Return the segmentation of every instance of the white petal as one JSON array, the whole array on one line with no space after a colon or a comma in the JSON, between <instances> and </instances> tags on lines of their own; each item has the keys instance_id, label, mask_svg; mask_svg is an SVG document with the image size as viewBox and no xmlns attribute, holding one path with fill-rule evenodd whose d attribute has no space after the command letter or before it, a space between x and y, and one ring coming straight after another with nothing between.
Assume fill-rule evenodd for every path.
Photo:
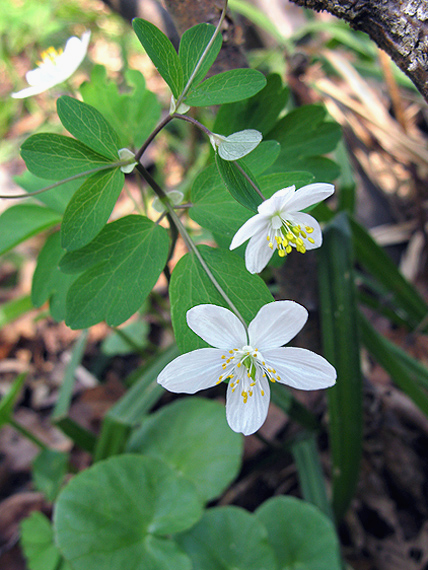
<instances>
[{"instance_id":1,"label":"white petal","mask_svg":"<svg viewBox=\"0 0 428 570\"><path fill-rule=\"evenodd\" d=\"M265 218L257 214L244 223L234 236L230 245L230 250L234 249L238 247L243 243L254 235L260 232L264 232L267 236L267 230L268 224Z\"/></svg>"},{"instance_id":2,"label":"white petal","mask_svg":"<svg viewBox=\"0 0 428 570\"><path fill-rule=\"evenodd\" d=\"M206 389L215 385L223 371L222 366L223 360L221 360L222 351L211 348L203 348L185 354L178 357L168 364L159 375L157 379L158 383L171 392L192 394L200 390Z\"/></svg>"},{"instance_id":3,"label":"white petal","mask_svg":"<svg viewBox=\"0 0 428 570\"><path fill-rule=\"evenodd\" d=\"M335 368L323 357L306 349L290 347L281 348L266 350L262 354L267 364L275 369L281 379L277 381L302 390L314 390L334 386L337 376Z\"/></svg>"},{"instance_id":4,"label":"white petal","mask_svg":"<svg viewBox=\"0 0 428 570\"><path fill-rule=\"evenodd\" d=\"M53 83L45 84L42 83L37 85L31 86L17 92L11 93L11 97L16 99L25 98L31 96L36 95L43 92L47 90L57 83Z\"/></svg>"},{"instance_id":5,"label":"white petal","mask_svg":"<svg viewBox=\"0 0 428 570\"><path fill-rule=\"evenodd\" d=\"M260 204L258 208L258 212L264 216L268 216L269 217L273 215L286 207L286 206L293 197L295 193L295 185L282 189L278 191L269 198Z\"/></svg>"},{"instance_id":6,"label":"white petal","mask_svg":"<svg viewBox=\"0 0 428 570\"><path fill-rule=\"evenodd\" d=\"M247 270L252 274L261 272L266 266L274 253L274 249L271 249L268 244L267 237L267 231L259 233L251 238L247 246L245 253L245 261Z\"/></svg>"},{"instance_id":7,"label":"white petal","mask_svg":"<svg viewBox=\"0 0 428 570\"><path fill-rule=\"evenodd\" d=\"M233 134L223 139L218 146L218 151L221 158L227 161L233 161L242 158L254 150L260 143L263 137L259 131L252 129L247 129Z\"/></svg>"},{"instance_id":8,"label":"white petal","mask_svg":"<svg viewBox=\"0 0 428 570\"><path fill-rule=\"evenodd\" d=\"M230 383L228 386L226 398L226 417L229 425L233 431L246 435L250 435L255 432L262 426L266 419L268 413L270 398L270 389L268 381L262 377L258 382L252 396L249 396L245 404L241 392L237 387L233 393ZM265 393L262 397L260 389L261 387Z\"/></svg>"},{"instance_id":9,"label":"white petal","mask_svg":"<svg viewBox=\"0 0 428 570\"><path fill-rule=\"evenodd\" d=\"M308 312L303 306L293 301L276 301L267 304L262 307L249 325L249 339L250 345L254 348L259 348L266 360L265 349L280 347L290 341L302 328L306 322L308 317Z\"/></svg>"},{"instance_id":10,"label":"white petal","mask_svg":"<svg viewBox=\"0 0 428 570\"><path fill-rule=\"evenodd\" d=\"M247 344L247 335L244 327L240 320L228 309L216 305L208 304L201 304L189 309L186 316L189 327L200 337L213 347L228 350L235 348L240 348Z\"/></svg>"},{"instance_id":11,"label":"white petal","mask_svg":"<svg viewBox=\"0 0 428 570\"><path fill-rule=\"evenodd\" d=\"M290 211L299 211L318 203L332 195L334 192L334 187L332 184L322 183L313 183L305 186L297 190L292 198L287 205L287 209Z\"/></svg>"},{"instance_id":12,"label":"white petal","mask_svg":"<svg viewBox=\"0 0 428 570\"><path fill-rule=\"evenodd\" d=\"M315 218L308 214L302 212L292 213L292 218L293 222L302 226L302 231L307 226L312 227L314 231L310 234L307 234L307 236L313 239L314 243L312 244L308 239L304 239L304 244L307 250L315 249L321 246L322 242L322 232L319 224Z\"/></svg>"}]
</instances>

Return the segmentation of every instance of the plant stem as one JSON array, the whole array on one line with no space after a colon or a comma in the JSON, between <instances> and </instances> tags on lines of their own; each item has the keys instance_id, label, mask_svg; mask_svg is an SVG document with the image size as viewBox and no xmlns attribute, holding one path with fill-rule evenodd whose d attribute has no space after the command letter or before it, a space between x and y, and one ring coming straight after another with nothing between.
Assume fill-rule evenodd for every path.
<instances>
[{"instance_id":1,"label":"plant stem","mask_svg":"<svg viewBox=\"0 0 428 570\"><path fill-rule=\"evenodd\" d=\"M171 205L164 191L157 183L146 169L140 164L136 167L140 173L155 192L168 210L168 219L170 220L170 224L176 227L184 241L189 251L195 255L206 273L208 277L227 304L244 326L246 332L248 328L246 323L239 311L218 282L207 265L193 241L191 239L185 227Z\"/></svg>"},{"instance_id":2,"label":"plant stem","mask_svg":"<svg viewBox=\"0 0 428 570\"><path fill-rule=\"evenodd\" d=\"M69 177L52 184L52 185L36 191L18 195L0 195L0 199L12 199L27 198L32 196L37 195L57 187L68 182L75 180L79 178L84 177L97 172L113 168L124 166L129 164L129 160L124 161L119 161L112 163L106 163L105 165L89 170L83 172Z\"/></svg>"},{"instance_id":3,"label":"plant stem","mask_svg":"<svg viewBox=\"0 0 428 570\"><path fill-rule=\"evenodd\" d=\"M266 199L258 187L246 173L239 163L237 161L233 161L235 165L240 172L246 179L254 189L261 198L262 198L264 202Z\"/></svg>"},{"instance_id":4,"label":"plant stem","mask_svg":"<svg viewBox=\"0 0 428 570\"><path fill-rule=\"evenodd\" d=\"M208 135L206 136L211 136L213 133L206 127L198 121L192 117L181 114L175 113L174 117L181 120L186 121L196 126L206 134Z\"/></svg>"},{"instance_id":5,"label":"plant stem","mask_svg":"<svg viewBox=\"0 0 428 570\"><path fill-rule=\"evenodd\" d=\"M161 130L173 119L174 115L168 114L157 126L152 132L140 148L135 155L135 160L139 163L143 154L147 148Z\"/></svg>"},{"instance_id":6,"label":"plant stem","mask_svg":"<svg viewBox=\"0 0 428 570\"><path fill-rule=\"evenodd\" d=\"M28 430L21 424L16 422L11 416L7 422L17 431L22 435L28 439L42 450L46 451L50 448L33 434Z\"/></svg>"}]
</instances>

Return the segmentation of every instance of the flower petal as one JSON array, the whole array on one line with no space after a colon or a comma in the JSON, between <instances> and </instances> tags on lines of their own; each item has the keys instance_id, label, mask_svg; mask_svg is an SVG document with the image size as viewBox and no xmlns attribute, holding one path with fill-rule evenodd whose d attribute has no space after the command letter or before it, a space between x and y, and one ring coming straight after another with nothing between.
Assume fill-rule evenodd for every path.
<instances>
[{"instance_id":1,"label":"flower petal","mask_svg":"<svg viewBox=\"0 0 428 570\"><path fill-rule=\"evenodd\" d=\"M248 239L260 232L264 232L267 236L267 231L268 223L260 214L256 214L244 223L234 236L230 245L230 250L234 249L238 247Z\"/></svg>"},{"instance_id":2,"label":"flower petal","mask_svg":"<svg viewBox=\"0 0 428 570\"><path fill-rule=\"evenodd\" d=\"M251 238L247 246L245 253L245 262L247 270L252 274L261 272L266 266L274 253L274 249L270 249L266 238L268 234L267 229L263 232L261 232Z\"/></svg>"},{"instance_id":3,"label":"flower petal","mask_svg":"<svg viewBox=\"0 0 428 570\"><path fill-rule=\"evenodd\" d=\"M228 309L216 305L208 304L203 304L193 307L187 311L186 319L189 326L195 333L213 347L228 350L235 348L241 347L247 343L247 335L244 327L240 320Z\"/></svg>"},{"instance_id":4,"label":"flower petal","mask_svg":"<svg viewBox=\"0 0 428 570\"><path fill-rule=\"evenodd\" d=\"M290 341L299 332L306 322L308 317L308 312L303 306L293 301L277 301L267 304L262 307L249 325L249 340L250 344L253 348L257 348L262 352L265 359L267 359L265 352L266 349L280 347Z\"/></svg>"},{"instance_id":5,"label":"flower petal","mask_svg":"<svg viewBox=\"0 0 428 570\"><path fill-rule=\"evenodd\" d=\"M269 217L273 215L277 212L286 207L289 202L293 197L295 193L295 185L282 189L276 192L268 199L263 202L258 207L258 212L264 216Z\"/></svg>"},{"instance_id":6,"label":"flower petal","mask_svg":"<svg viewBox=\"0 0 428 570\"><path fill-rule=\"evenodd\" d=\"M192 394L198 391L212 387L217 383L222 372L221 350L210 348L203 348L179 356L167 365L158 376L157 382L169 391L176 393L185 393Z\"/></svg>"},{"instance_id":7,"label":"flower petal","mask_svg":"<svg viewBox=\"0 0 428 570\"><path fill-rule=\"evenodd\" d=\"M52 87L57 83L42 83L25 88L17 92L11 93L11 97L16 99L25 98L31 96L36 95L45 91Z\"/></svg>"},{"instance_id":8,"label":"flower petal","mask_svg":"<svg viewBox=\"0 0 428 570\"><path fill-rule=\"evenodd\" d=\"M321 246L323 238L322 237L322 232L320 226L318 222L315 218L308 214L302 212L292 213L292 219L294 224L300 224L303 231L306 226L312 227L314 231L310 234L307 235L315 241L312 244L308 239L304 239L304 244L307 250L315 249Z\"/></svg>"},{"instance_id":9,"label":"flower petal","mask_svg":"<svg viewBox=\"0 0 428 570\"><path fill-rule=\"evenodd\" d=\"M253 395L248 397L246 403L245 402L238 387L233 392L229 383L226 396L226 417L229 425L233 431L246 435L250 435L255 432L262 426L266 419L268 413L270 398L270 389L268 381L264 378L260 378ZM262 397L260 387L265 394Z\"/></svg>"},{"instance_id":10,"label":"flower petal","mask_svg":"<svg viewBox=\"0 0 428 570\"><path fill-rule=\"evenodd\" d=\"M304 186L296 191L294 195L287 204L287 211L293 212L302 210L327 198L333 194L335 189L332 184L322 183L315 183Z\"/></svg>"},{"instance_id":11,"label":"flower petal","mask_svg":"<svg viewBox=\"0 0 428 570\"><path fill-rule=\"evenodd\" d=\"M277 381L302 390L312 390L325 388L333 386L335 383L337 375L335 368L323 357L307 349L290 347L282 348L264 350L263 355L267 363L274 368L281 379Z\"/></svg>"}]
</instances>

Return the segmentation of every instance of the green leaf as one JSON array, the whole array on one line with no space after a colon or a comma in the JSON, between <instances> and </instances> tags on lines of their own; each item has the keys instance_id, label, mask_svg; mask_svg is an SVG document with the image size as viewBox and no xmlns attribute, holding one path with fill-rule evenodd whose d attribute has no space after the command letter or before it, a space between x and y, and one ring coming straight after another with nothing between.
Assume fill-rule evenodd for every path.
<instances>
[{"instance_id":1,"label":"green leaf","mask_svg":"<svg viewBox=\"0 0 428 570\"><path fill-rule=\"evenodd\" d=\"M61 135L49 133L42 133L33 135L26 140L21 147L21 155L25 162L28 169L35 175L46 179L60 180L98 168L107 166L111 161L107 158L93 151L89 147L77 140Z\"/></svg>"},{"instance_id":2,"label":"green leaf","mask_svg":"<svg viewBox=\"0 0 428 570\"><path fill-rule=\"evenodd\" d=\"M289 91L287 87L283 87L281 77L277 74L272 74L267 76L267 82L265 87L254 96L244 101L222 105L217 115L213 129L214 132L224 135L229 135L237 131L248 128L255 129L261 132L265 135L273 128L279 114L284 108L287 102L289 95Z\"/></svg>"},{"instance_id":3,"label":"green leaf","mask_svg":"<svg viewBox=\"0 0 428 570\"><path fill-rule=\"evenodd\" d=\"M62 273L59 269L59 263L65 252L61 247L60 242L60 234L57 232L49 236L38 256L36 268L33 275L31 297L33 303L36 308L41 307L45 302L49 300L50 312L53 319L61 323L65 318L65 305L66 295L71 284L77 278L73 274L72 276Z\"/></svg>"},{"instance_id":4,"label":"green leaf","mask_svg":"<svg viewBox=\"0 0 428 570\"><path fill-rule=\"evenodd\" d=\"M200 263L194 254L189 253L180 259L173 271L169 289L171 305L171 316L175 335L180 351L184 352L208 346L205 342L190 329L186 320L186 313L192 307L199 304L209 303L229 308L206 274ZM207 246L199 246L198 249L204 260L220 285L237 308L247 323L253 319L260 308L273 300L271 295L263 280L257 275L253 275L248 272L242 259L232 252L223 250L214 249Z\"/></svg>"},{"instance_id":5,"label":"green leaf","mask_svg":"<svg viewBox=\"0 0 428 570\"><path fill-rule=\"evenodd\" d=\"M235 102L252 96L259 92L266 84L266 80L262 73L256 70L250 69L236 69L223 72L208 79L188 92L184 102L191 106L204 106Z\"/></svg>"},{"instance_id":6,"label":"green leaf","mask_svg":"<svg viewBox=\"0 0 428 570\"><path fill-rule=\"evenodd\" d=\"M9 208L2 213L0 217L0 255L8 251L29 238L61 222L61 215L50 209L40 206L32 204L18 204Z\"/></svg>"},{"instance_id":7,"label":"green leaf","mask_svg":"<svg viewBox=\"0 0 428 570\"><path fill-rule=\"evenodd\" d=\"M185 530L195 524L202 514L202 507L192 484L158 459L134 455L121 455L98 463L76 476L61 493L58 499L54 517L54 525L58 544L65 557L72 565L74 570L122 570L127 567L136 570L164 570L168 568L180 570L191 570L191 564L187 557L168 535Z\"/></svg>"},{"instance_id":8,"label":"green leaf","mask_svg":"<svg viewBox=\"0 0 428 570\"><path fill-rule=\"evenodd\" d=\"M25 295L4 303L0 307L0 329L7 324L19 318L19 317L33 309L33 304L29 295Z\"/></svg>"},{"instance_id":9,"label":"green leaf","mask_svg":"<svg viewBox=\"0 0 428 570\"><path fill-rule=\"evenodd\" d=\"M63 126L77 139L99 154L114 160L118 160L119 140L117 134L99 111L95 108L74 98L65 95L57 99L57 112Z\"/></svg>"},{"instance_id":10,"label":"green leaf","mask_svg":"<svg viewBox=\"0 0 428 570\"><path fill-rule=\"evenodd\" d=\"M91 81L83 83L80 87L80 91L85 102L99 110L119 135L119 148L139 148L154 129L160 118L161 108L155 94L146 89L144 77L138 70L127 69L125 73L125 79L131 90L125 93L119 92L118 86L116 82L108 80L105 66L95 65L91 74Z\"/></svg>"},{"instance_id":11,"label":"green leaf","mask_svg":"<svg viewBox=\"0 0 428 570\"><path fill-rule=\"evenodd\" d=\"M36 195L34 199L44 204L53 210L61 214L63 214L71 198L77 189L81 186L83 178L79 178L60 185L52 189ZM26 169L21 175L13 177L13 180L31 196L31 193L42 189L51 185L51 181L37 177Z\"/></svg>"},{"instance_id":12,"label":"green leaf","mask_svg":"<svg viewBox=\"0 0 428 570\"><path fill-rule=\"evenodd\" d=\"M33 511L30 516L22 521L21 526L21 544L28 563L29 570L71 570L70 566L62 560L61 554L54 542L53 530L49 519L39 511Z\"/></svg>"},{"instance_id":13,"label":"green leaf","mask_svg":"<svg viewBox=\"0 0 428 570\"><path fill-rule=\"evenodd\" d=\"M276 141L271 140L267 141L263 141L249 154L245 156L245 160L237 162L242 165L243 164L251 171L254 176L258 176L264 172L273 164L274 164L278 157L280 152L280 144Z\"/></svg>"},{"instance_id":14,"label":"green leaf","mask_svg":"<svg viewBox=\"0 0 428 570\"><path fill-rule=\"evenodd\" d=\"M68 454L52 449L45 449L40 452L34 460L32 472L35 488L44 493L48 501L54 501L59 491L65 475L67 471L68 461Z\"/></svg>"},{"instance_id":15,"label":"green leaf","mask_svg":"<svg viewBox=\"0 0 428 570\"><path fill-rule=\"evenodd\" d=\"M6 395L4 395L0 401L0 428L9 422L10 417L13 413L13 409L16 401L20 393L22 387L25 381L26 374L21 374L16 377Z\"/></svg>"},{"instance_id":16,"label":"green leaf","mask_svg":"<svg viewBox=\"0 0 428 570\"><path fill-rule=\"evenodd\" d=\"M329 430L332 456L333 498L333 509L337 520L341 519L353 497L358 479L362 447L362 379L360 369L360 349L353 269L352 243L350 230L346 214L338 214L323 231L323 246L318 250L319 258L319 285L320 289L322 334L325 357L337 368L337 384L327 391L330 423Z\"/></svg>"},{"instance_id":17,"label":"green leaf","mask_svg":"<svg viewBox=\"0 0 428 570\"><path fill-rule=\"evenodd\" d=\"M359 319L359 323L363 342L367 350L378 363L388 372L395 383L419 408L424 414L428 416L428 393L425 388L428 388L428 370L419 362L409 356L406 352L395 345L376 331L369 321L360 312Z\"/></svg>"},{"instance_id":18,"label":"green leaf","mask_svg":"<svg viewBox=\"0 0 428 570\"><path fill-rule=\"evenodd\" d=\"M191 199L193 206L190 210L190 217L199 224L214 233L220 233L230 240L236 232L254 213L235 201L225 187L215 165L211 165L200 173L195 180L191 192ZM314 177L308 172L290 172L288 173L277 173L258 177L258 184L265 197L269 198L278 190L294 184L298 188L311 182Z\"/></svg>"},{"instance_id":19,"label":"green leaf","mask_svg":"<svg viewBox=\"0 0 428 570\"><path fill-rule=\"evenodd\" d=\"M61 227L61 244L64 249L71 251L79 249L88 243L100 232L107 222L121 192L124 184L124 175L118 167L96 173L89 177L76 192L73 196L66 209Z\"/></svg>"},{"instance_id":20,"label":"green leaf","mask_svg":"<svg viewBox=\"0 0 428 570\"><path fill-rule=\"evenodd\" d=\"M177 537L180 544L192 560L194 570L277 570L278 567L273 550L268 541L268 535L266 529L256 516L240 508L233 506L227 506L208 509L199 523L189 531Z\"/></svg>"},{"instance_id":21,"label":"green leaf","mask_svg":"<svg viewBox=\"0 0 428 570\"><path fill-rule=\"evenodd\" d=\"M243 441L241 436L231 431L226 422L224 406L214 401L195 397L178 400L146 418L141 426L133 435L128 445L128 451L144 453L144 455L161 459L178 472L193 482L202 500L207 502L219 496L236 477L240 469Z\"/></svg>"},{"instance_id":22,"label":"green leaf","mask_svg":"<svg viewBox=\"0 0 428 570\"><path fill-rule=\"evenodd\" d=\"M258 185L249 169L242 164L240 165L241 171L236 164L222 159L217 153L215 159L217 168L226 187L231 195L241 204L256 213L258 207L262 201L261 197L250 182L251 179L256 186Z\"/></svg>"},{"instance_id":23,"label":"green leaf","mask_svg":"<svg viewBox=\"0 0 428 570\"><path fill-rule=\"evenodd\" d=\"M132 24L137 37L160 74L169 86L175 98L178 98L182 91L184 86L183 69L179 58L172 44L165 34L162 33L156 26L149 22L140 18L134 18Z\"/></svg>"},{"instance_id":24,"label":"green leaf","mask_svg":"<svg viewBox=\"0 0 428 570\"><path fill-rule=\"evenodd\" d=\"M331 505L328 499L326 487L320 458L317 446L316 437L314 433L310 433L298 439L291 444L291 449L295 462L297 468L300 485L304 499L318 507L321 511L332 520L334 520Z\"/></svg>"},{"instance_id":25,"label":"green leaf","mask_svg":"<svg viewBox=\"0 0 428 570\"><path fill-rule=\"evenodd\" d=\"M73 329L86 328L104 320L111 326L118 326L138 310L156 282L167 261L169 238L166 230L143 216L130 215L109 224L98 234L92 242L79 250L67 253L62 259L60 267L63 272L84 272L71 286L67 296L67 314L66 323Z\"/></svg>"},{"instance_id":26,"label":"green leaf","mask_svg":"<svg viewBox=\"0 0 428 570\"><path fill-rule=\"evenodd\" d=\"M255 514L267 529L269 542L272 546L279 564L279 570L341 570L342 566L340 556L339 543L333 523L314 506L294 497L286 496L281 496L270 499L262 504L257 510Z\"/></svg>"},{"instance_id":27,"label":"green leaf","mask_svg":"<svg viewBox=\"0 0 428 570\"><path fill-rule=\"evenodd\" d=\"M319 155L328 153L334 150L341 137L341 128L337 123L325 122L326 111L323 107L316 105L305 105L290 112L281 119L269 133L267 137L278 141L281 145L281 153L276 167L282 170L308 170L312 172L314 167L319 167L319 162L313 162L315 157L319 159ZM312 168L309 167L309 161L312 161ZM324 158L323 164L325 168L326 163ZM331 168L331 160L329 163Z\"/></svg>"},{"instance_id":28,"label":"green leaf","mask_svg":"<svg viewBox=\"0 0 428 570\"><path fill-rule=\"evenodd\" d=\"M184 85L186 85L190 77L215 31L215 26L206 23L202 23L192 27L183 33L181 38L179 48L179 58L183 69L184 79ZM216 37L213 44L210 48L192 82L192 85L196 85L202 81L213 64L219 53L222 45L222 37L220 32Z\"/></svg>"}]
</instances>

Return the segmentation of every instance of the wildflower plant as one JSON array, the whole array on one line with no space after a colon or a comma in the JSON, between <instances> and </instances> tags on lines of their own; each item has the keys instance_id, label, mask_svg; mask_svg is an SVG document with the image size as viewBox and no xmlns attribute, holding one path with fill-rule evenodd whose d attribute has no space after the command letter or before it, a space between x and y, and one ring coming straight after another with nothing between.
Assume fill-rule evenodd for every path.
<instances>
[{"instance_id":1,"label":"wildflower plant","mask_svg":"<svg viewBox=\"0 0 428 570\"><path fill-rule=\"evenodd\" d=\"M320 154L319 133L324 137L323 155L334 149L341 136L339 127L326 119L322 106L307 106L303 122L300 108L282 115L289 95L278 74L266 77L255 69L234 69L207 77L222 45L221 27L228 7L226 1L217 26L202 23L184 32L177 52L167 37L149 21L134 19L133 30L172 93L170 107L162 113L157 97L146 88L144 77L136 70L127 70L125 94L107 79L104 68L95 65L90 80L80 87L80 98L63 95L57 101L57 115L68 134L36 133L23 142L20 152L28 170L18 181L33 201L12 206L0 216L0 254L28 238L48 229L48 236L38 258L32 286L32 304L38 308L48 302L51 316L74 329L86 329L103 321L116 328L139 311L163 272L167 280L172 322L177 346L150 369L150 384L136 384L107 416L98 440L67 418L71 390L53 415L59 427L93 455L96 464L74 478L56 498L53 529L43 515L29 518L23 528L23 547L31 559L34 534L43 534L57 567L63 558L72 569L114 570L125 567L159 570L219 567L213 554L217 548L222 566L253 570L282 568L280 546L266 537L271 521L294 508L293 523L306 527L308 519L319 521L307 537L323 535L326 539L317 552L321 568L340 569L334 525L325 516L307 509L303 503L274 501L258 515L234 507L205 510L205 504L220 496L240 470L243 435L254 434L264 423L269 412L270 390L286 400L285 411L302 410L286 386L306 390L332 387L336 380L336 369L323 357L304 348L284 347L303 327L309 312L294 300L275 299L260 274L277 249L280 258L321 246L322 230L314 215L302 211L331 196L338 165ZM195 177L191 190L163 188L142 160L151 142L175 120L201 131L213 148L205 166ZM31 86L13 97L36 94L66 79L84 59L89 39L87 35L69 40L62 55L47 54L41 66L26 78ZM226 423L222 404L196 397L177 401L146 417L161 389L152 379L171 392L191 393L226 382ZM135 209L121 217L112 213L129 175L138 177L143 188L141 201L134 201ZM187 215L211 233L218 246L195 244ZM195 108L220 105L212 130L195 118ZM171 270L170 263L180 235L188 251ZM249 239L245 257L233 251ZM227 542L213 529L226 529ZM155 199L153 208L148 207L148 196ZM117 331L126 339L125 328Z\"/></svg>"}]
</instances>

